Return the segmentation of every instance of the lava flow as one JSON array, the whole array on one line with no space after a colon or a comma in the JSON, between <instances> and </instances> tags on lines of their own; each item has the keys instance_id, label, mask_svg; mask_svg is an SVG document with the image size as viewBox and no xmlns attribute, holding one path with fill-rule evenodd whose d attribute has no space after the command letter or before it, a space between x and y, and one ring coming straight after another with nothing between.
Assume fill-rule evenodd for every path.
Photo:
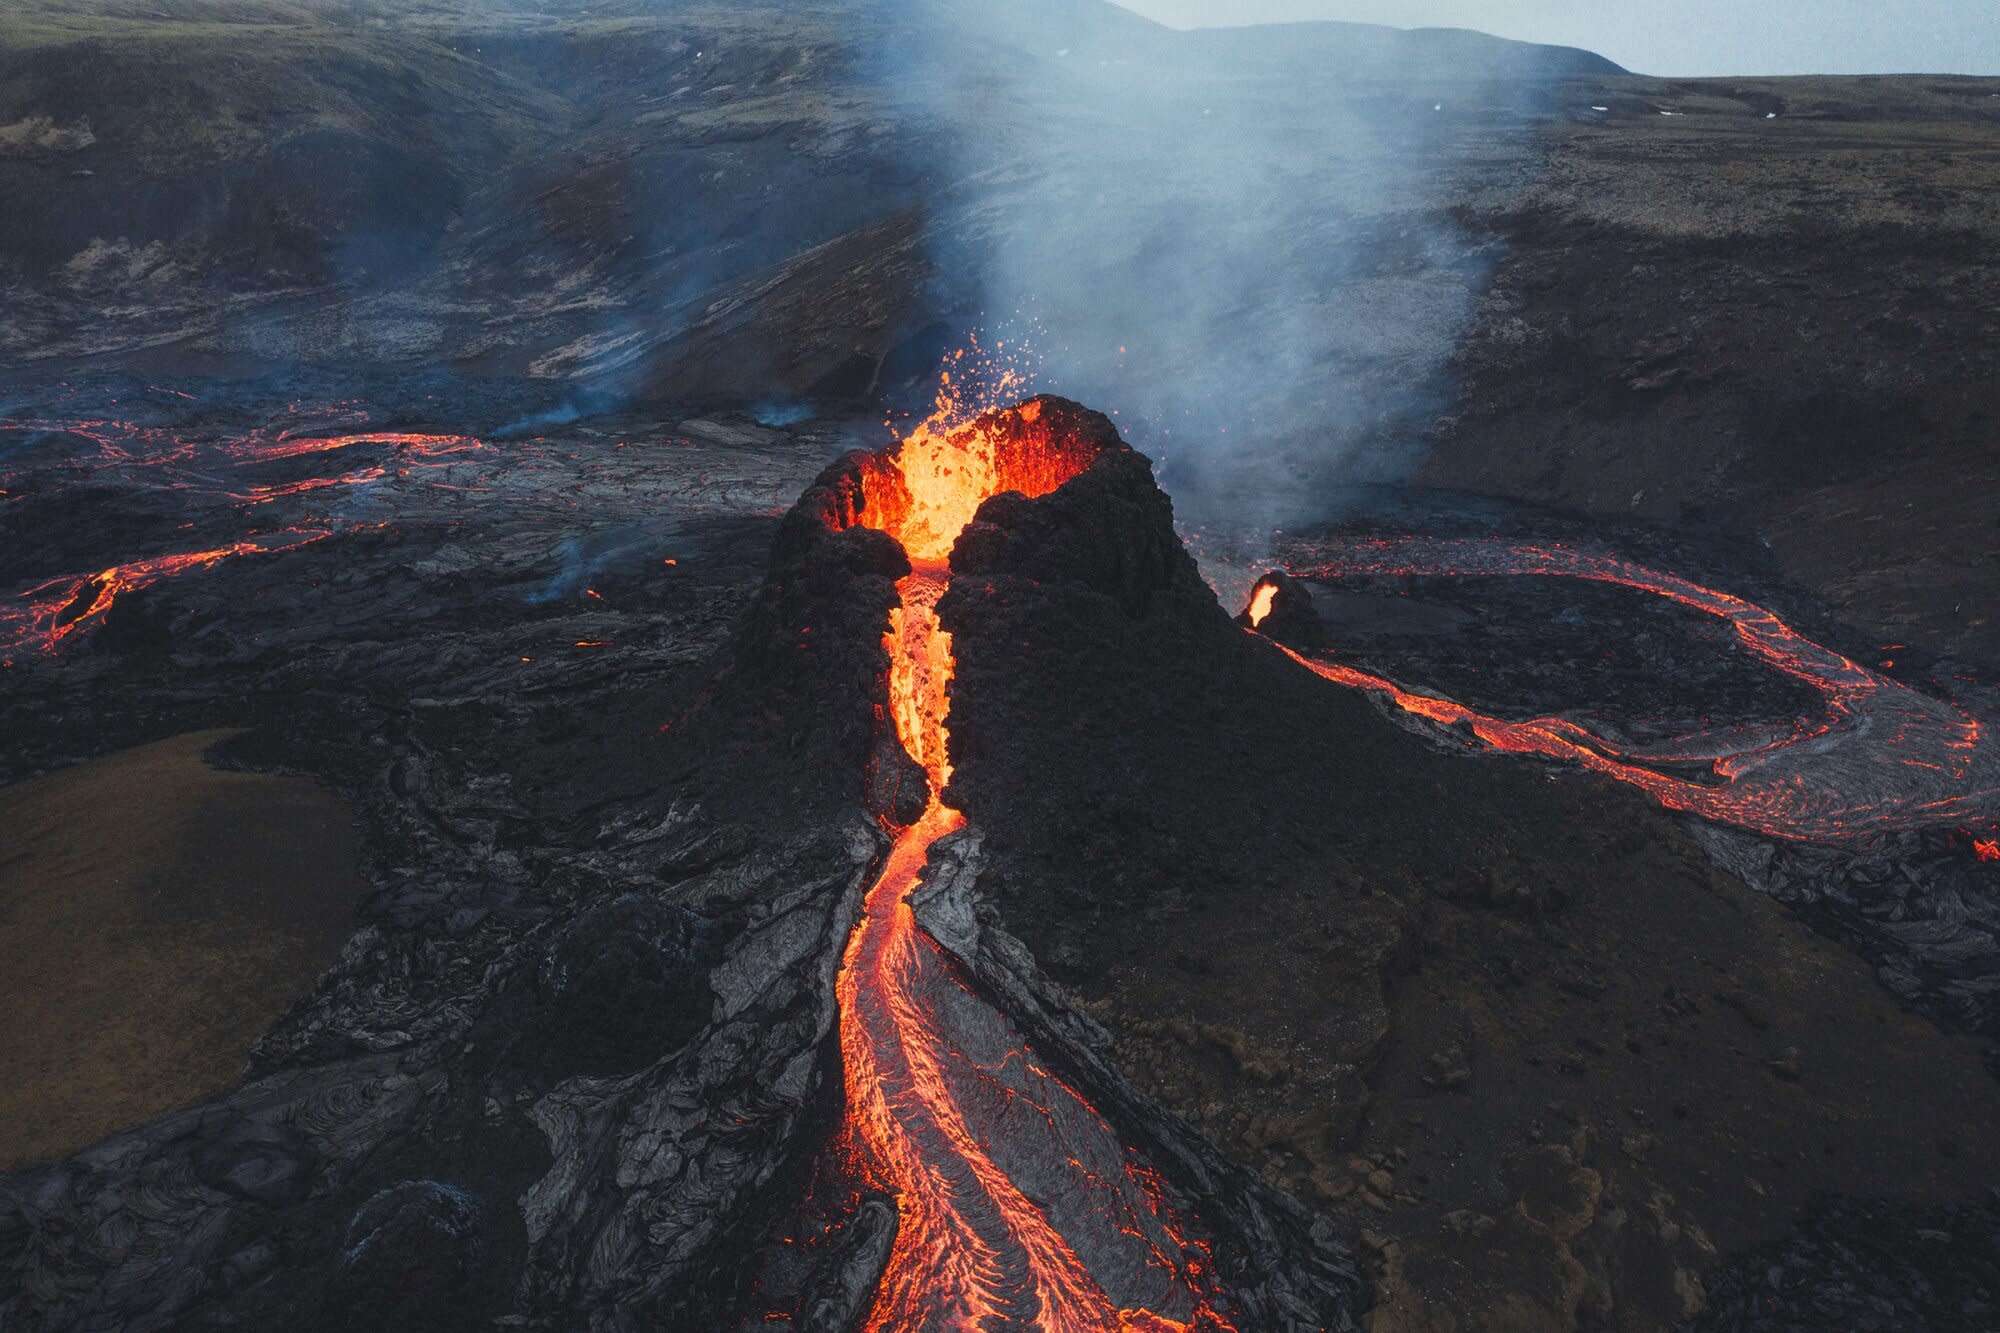
<instances>
[{"instance_id":1,"label":"lava flow","mask_svg":"<svg viewBox=\"0 0 2000 1333\"><path fill-rule=\"evenodd\" d=\"M966 823L942 798L950 776L947 721L953 661L950 635L939 626L935 605L949 582L948 552L983 499L1006 490L1043 495L1089 467L1095 450L1048 428L1040 400L954 428L936 416L868 470L861 522L895 535L913 562L885 641L891 660L888 683L895 734L929 776L929 797L921 818L894 832L893 847L848 943L838 987L847 1106L845 1140L862 1177L897 1196L900 1220L895 1244L864 1326L869 1331L1024 1328L1099 1333L1231 1329L1216 1309L1205 1246L1188 1240L1158 1181L1083 1097L1035 1060L1010 1022L968 987L943 949L919 930L907 896L917 887L933 844Z\"/></svg>"},{"instance_id":2,"label":"lava flow","mask_svg":"<svg viewBox=\"0 0 2000 1333\"><path fill-rule=\"evenodd\" d=\"M69 573L41 579L0 602L0 666L32 654L50 654L103 619L121 595L240 556L290 550L356 527L353 521L335 518L323 505L334 493L444 470L486 447L476 436L366 430L367 412L350 403L311 407L295 403L274 422L216 436L117 416L0 417L0 434L28 441L29 453L49 442L61 442L61 456L38 466L85 473L91 486L117 485L171 497L182 512L219 525L236 521L221 516L306 496L318 507L290 525L267 523L237 539L204 549L122 560L92 573ZM322 459L348 459L366 450L379 459L329 475L253 480L274 466L283 470ZM0 497L10 493L37 465L17 461L0 467Z\"/></svg>"},{"instance_id":3,"label":"lava flow","mask_svg":"<svg viewBox=\"0 0 2000 1333\"><path fill-rule=\"evenodd\" d=\"M121 563L87 575L61 576L24 590L13 605L0 604L0 665L12 665L11 652L26 649L44 653L53 652L68 637L105 617L118 597L188 571L208 568L233 557L291 550L332 536L325 528L295 528L241 540L222 547L171 554Z\"/></svg>"},{"instance_id":4,"label":"lava flow","mask_svg":"<svg viewBox=\"0 0 2000 1333\"><path fill-rule=\"evenodd\" d=\"M1512 722L1441 697L1417 693L1354 667L1286 652L1328 681L1380 695L1404 712L1440 725L1463 727L1493 750L1569 761L1645 790L1662 804L1712 821L1787 840L1832 842L1956 822L1990 823L2000 811L2000 767L1979 720L1946 701L1926 695L1807 639L1764 607L1671 574L1598 553L1487 540L1410 537L1361 541L1316 550L1319 561L1290 568L1296 578L1318 581L1360 577L1562 577L1614 584L1658 596L1725 621L1751 657L1813 688L1823 703L1818 719L1748 730L1697 728L1671 742L1627 746L1570 718L1553 715ZM1705 781L1679 777L1666 769L1705 769Z\"/></svg>"}]
</instances>

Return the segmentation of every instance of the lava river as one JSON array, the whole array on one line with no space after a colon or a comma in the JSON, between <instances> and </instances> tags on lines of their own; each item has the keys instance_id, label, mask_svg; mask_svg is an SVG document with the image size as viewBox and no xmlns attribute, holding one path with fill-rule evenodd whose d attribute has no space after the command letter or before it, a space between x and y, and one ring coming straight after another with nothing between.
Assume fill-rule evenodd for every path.
<instances>
[{"instance_id":1,"label":"lava river","mask_svg":"<svg viewBox=\"0 0 2000 1333\"><path fill-rule=\"evenodd\" d=\"M0 438L41 446L60 441L61 453L41 466L104 494L119 488L175 494L189 514L262 514L280 501L315 501L321 506L292 523L261 523L238 539L207 547L127 559L89 572L74 572L38 579L0 599L0 666L57 651L66 641L101 624L121 596L233 559L291 551L363 525L337 518L324 504L338 491L355 491L425 473L443 474L455 462L486 448L475 436L366 430L367 412L355 404L339 403L314 407L295 403L275 421L219 436L139 419L93 414L74 417L0 416ZM335 474L259 481L266 467L365 455L373 455ZM0 499L13 497L35 468L0 460ZM193 401L189 394L154 388L151 392Z\"/></svg>"},{"instance_id":2,"label":"lava river","mask_svg":"<svg viewBox=\"0 0 2000 1333\"><path fill-rule=\"evenodd\" d=\"M934 610L949 581L948 551L982 499L1004 490L1043 495L1086 468L1091 458L1038 425L1038 403L999 416L1008 427L1004 438L987 423L948 429L938 418L914 431L870 478L862 521L896 536L913 562L888 634L890 711L897 737L929 777L930 797L920 819L900 829L848 944L838 987L847 1106L846 1143L860 1177L897 1198L900 1220L894 1247L863 1327L869 1330L1224 1330L1205 1247L1189 1238L1160 1181L1084 1098L1038 1061L1011 1022L964 983L955 964L918 925L908 899L920 882L934 842L965 827L964 817L941 799L950 777L947 728L953 647Z\"/></svg>"},{"instance_id":3,"label":"lava river","mask_svg":"<svg viewBox=\"0 0 2000 1333\"><path fill-rule=\"evenodd\" d=\"M1681 577L1600 553L1483 539L1445 539L1414 536L1322 545L1289 568L1295 578L1322 582L1361 577L1557 577L1619 585L1667 599L1728 623L1738 645L1754 659L1809 686L1822 700L1817 718L1750 728L1693 728L1666 743L1630 744L1562 715L1509 721L1445 698L1413 691L1349 665L1287 653L1335 684L1372 692L1412 717L1466 730L1491 749L1571 762L1643 789L1667 807L1775 838L1828 843L1939 825L1991 825L2000 815L2000 765L1981 721L1951 702L1932 697L1813 642L1764 607ZM1260 624L1272 608L1272 585L1261 582L1252 594L1251 621Z\"/></svg>"}]
</instances>

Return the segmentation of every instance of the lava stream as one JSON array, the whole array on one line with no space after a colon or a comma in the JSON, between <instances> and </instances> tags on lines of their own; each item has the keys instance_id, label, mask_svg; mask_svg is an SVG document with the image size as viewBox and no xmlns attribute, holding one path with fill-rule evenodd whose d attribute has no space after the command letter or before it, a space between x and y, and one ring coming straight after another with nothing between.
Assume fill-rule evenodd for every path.
<instances>
[{"instance_id":1,"label":"lava stream","mask_svg":"<svg viewBox=\"0 0 2000 1333\"><path fill-rule=\"evenodd\" d=\"M1004 489L1046 494L1088 464L1060 449L970 429L951 434L928 426L913 434L872 483L867 520L903 540L916 569L897 584L901 600L887 636L891 709L898 738L931 779L928 804L918 821L900 830L846 948L838 988L849 1144L858 1149L860 1173L897 1196L901 1226L864 1327L876 1331L1030 1328L1065 1333L1223 1333L1233 1327L1217 1313L1205 1246L1188 1239L1156 1179L1080 1094L1035 1061L1010 1023L965 985L948 955L918 927L909 902L937 840L964 827L964 817L941 800L949 775L947 719L952 645L934 610L950 576L942 558L981 500ZM1121 1304L1078 1251L1115 1260ZM1031 402L1013 420L1034 427L1039 405ZM1025 1168L1038 1180L1031 1190L1016 1179Z\"/></svg>"},{"instance_id":2,"label":"lava stream","mask_svg":"<svg viewBox=\"0 0 2000 1333\"><path fill-rule=\"evenodd\" d=\"M1815 721L1764 729L1698 729L1672 742L1630 748L1561 715L1510 721L1444 698L1418 693L1353 667L1285 652L1328 681L1380 695L1405 712L1443 726L1462 726L1493 750L1569 761L1640 788L1670 808L1781 839L1828 842L1957 822L1990 823L2000 811L2000 761L1985 742L1982 722L1950 703L1922 693L1809 640L1762 606L1671 574L1598 553L1487 540L1410 537L1362 541L1320 550L1321 562L1289 567L1294 577L1317 581L1369 576L1548 576L1615 584L1661 597L1728 622L1739 645L1761 662L1811 687L1822 699L1823 715ZM1659 770L1692 763L1708 766L1714 781L1691 781Z\"/></svg>"},{"instance_id":3,"label":"lava stream","mask_svg":"<svg viewBox=\"0 0 2000 1333\"><path fill-rule=\"evenodd\" d=\"M114 565L90 575L61 576L26 589L10 604L0 604L0 665L12 665L12 654L23 649L50 654L69 636L104 618L121 594L133 592L182 573L211 567L233 557L291 550L332 536L325 528L296 528L243 540L212 549L171 554Z\"/></svg>"},{"instance_id":4,"label":"lava stream","mask_svg":"<svg viewBox=\"0 0 2000 1333\"><path fill-rule=\"evenodd\" d=\"M351 403L311 407L295 403L280 420L220 436L184 433L171 426L109 417L0 417L0 435L19 435L33 444L60 439L66 446L61 456L38 464L0 461L0 497L6 497L37 470L84 471L93 486L111 479L140 491L173 492L191 513L205 509L220 527L220 512L257 508L304 496L319 504L341 490L361 490L382 481L448 471L465 457L487 448L476 436L365 429L366 412ZM46 578L0 601L0 666L31 654L50 654L103 619L119 596L189 572L208 569L232 557L289 550L359 526L352 518L337 518L322 507L283 528L269 526L213 548L125 560L92 573ZM268 465L350 458L350 452L372 448L385 461L357 465L335 474L257 481L239 475L246 468L254 478ZM185 399L192 396L173 390L155 389Z\"/></svg>"}]
</instances>

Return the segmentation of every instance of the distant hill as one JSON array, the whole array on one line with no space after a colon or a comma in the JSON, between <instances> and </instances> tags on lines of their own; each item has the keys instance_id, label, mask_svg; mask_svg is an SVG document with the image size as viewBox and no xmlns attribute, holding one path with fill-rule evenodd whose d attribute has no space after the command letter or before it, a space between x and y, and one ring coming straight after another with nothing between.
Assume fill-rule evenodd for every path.
<instances>
[{"instance_id":1,"label":"distant hill","mask_svg":"<svg viewBox=\"0 0 2000 1333\"><path fill-rule=\"evenodd\" d=\"M1184 113L1215 117L1232 141L1217 166L1242 174L1245 140L1288 122L1304 143L1356 122L1361 101L1382 121L1349 144L1423 132L1432 101L1535 113L1564 76L1615 68L1590 54L1459 33L1329 23L1190 31L1170 29L1103 0L35 0L8 0L0 23L0 363L195 357L227 367L410 360L561 377L617 372L674 392L738 392L775 371L732 341L712 359L692 351L686 338L769 323L771 279L786 273L869 272L868 294L836 288L784 326L812 330L810 349L784 334L785 389L879 388L879 371L848 360L910 322L927 258L965 251L960 241L910 229L942 185L1004 161L1049 158L1044 112L1062 117L1073 148L1098 142L1179 155L1190 129L1163 130ZM952 146L1000 155L974 164Z\"/></svg>"},{"instance_id":2,"label":"distant hill","mask_svg":"<svg viewBox=\"0 0 2000 1333\"><path fill-rule=\"evenodd\" d=\"M1471 30L1452 28L1402 29L1378 25L1327 21L1194 30L1186 35L1219 59L1323 64L1358 73L1395 78L1456 79L1468 78L1550 80L1582 75L1597 76L1621 74L1627 72L1604 57L1582 49L1514 41Z\"/></svg>"},{"instance_id":3,"label":"distant hill","mask_svg":"<svg viewBox=\"0 0 2000 1333\"><path fill-rule=\"evenodd\" d=\"M1037 55L1062 51L1099 58L1177 58L1237 66L1301 65L1350 78L1402 80L1550 80L1579 75L1615 75L1626 71L1591 51L1510 40L1467 29L1441 28L1404 29L1382 25L1329 21L1175 30L1103 0L1017 0L1000 6L977 0L909 0L911 11L998 36Z\"/></svg>"}]
</instances>

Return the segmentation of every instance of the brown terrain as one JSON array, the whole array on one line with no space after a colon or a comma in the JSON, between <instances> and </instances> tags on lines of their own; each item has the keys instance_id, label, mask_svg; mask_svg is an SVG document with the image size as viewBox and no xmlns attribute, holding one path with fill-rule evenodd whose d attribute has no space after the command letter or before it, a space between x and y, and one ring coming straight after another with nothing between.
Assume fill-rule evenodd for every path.
<instances>
[{"instance_id":1,"label":"brown terrain","mask_svg":"<svg viewBox=\"0 0 2000 1333\"><path fill-rule=\"evenodd\" d=\"M308 778L224 770L205 762L205 752L235 733L209 730L139 747L0 790L0 822L8 831L6 857L0 861L0 1001L10 1018L0 1029L1 1168L10 1170L68 1155L116 1130L212 1097L239 1080L251 1045L340 950L364 890L355 831L343 804Z\"/></svg>"}]
</instances>

